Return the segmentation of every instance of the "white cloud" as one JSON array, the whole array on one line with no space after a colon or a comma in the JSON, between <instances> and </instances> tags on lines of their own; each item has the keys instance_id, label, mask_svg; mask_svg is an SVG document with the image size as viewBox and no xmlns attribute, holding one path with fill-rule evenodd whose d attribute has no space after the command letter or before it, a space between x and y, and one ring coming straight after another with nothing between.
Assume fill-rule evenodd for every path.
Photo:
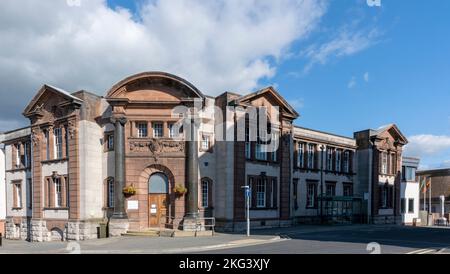
<instances>
[{"instance_id":1,"label":"white cloud","mask_svg":"<svg viewBox=\"0 0 450 274\"><path fill-rule=\"evenodd\" d=\"M61 0L40 1L36 0L2 0L0 12L0 79L3 96L15 95L14 99L0 101L0 118L11 119L20 116L20 112L42 84L50 83L72 91L85 88L103 95L111 86L128 75L144 71L159 70L171 72L187 79L207 94L216 95L227 90L247 92L259 86L260 80L275 76L277 62L287 54L292 43L307 36L314 29L327 8L325 0L318 1L314 0L250 0L246 1L230 0L205 1L201 0L149 0L143 3L137 13L140 20L132 20L136 17L124 9L111 10L104 0L82 1L80 6L70 6Z\"/></svg>"},{"instance_id":2,"label":"white cloud","mask_svg":"<svg viewBox=\"0 0 450 274\"><path fill-rule=\"evenodd\" d=\"M377 29L367 30L362 29L355 30L349 27L344 27L330 40L321 44L313 44L305 50L300 53L309 60L303 71L308 72L315 64L325 64L332 58L338 58L352 55L364 50L376 43L376 40L380 35Z\"/></svg>"},{"instance_id":3,"label":"white cloud","mask_svg":"<svg viewBox=\"0 0 450 274\"><path fill-rule=\"evenodd\" d=\"M426 134L418 135L412 136L408 138L409 144L405 148L405 153L412 156L422 156L420 157L432 156L443 153L450 149L450 136L441 135L441 136L432 135Z\"/></svg>"},{"instance_id":4,"label":"white cloud","mask_svg":"<svg viewBox=\"0 0 450 274\"><path fill-rule=\"evenodd\" d=\"M356 78L354 77L352 77L349 82L347 86L350 90L351 89L355 87L357 83L356 82Z\"/></svg>"},{"instance_id":5,"label":"white cloud","mask_svg":"<svg viewBox=\"0 0 450 274\"><path fill-rule=\"evenodd\" d=\"M369 81L369 72L365 72L363 76L364 80L364 81L368 83Z\"/></svg>"},{"instance_id":6,"label":"white cloud","mask_svg":"<svg viewBox=\"0 0 450 274\"><path fill-rule=\"evenodd\" d=\"M298 110L299 109L303 108L304 106L304 100L303 98L299 98L297 99L293 99L287 100L290 105L294 108Z\"/></svg>"}]
</instances>

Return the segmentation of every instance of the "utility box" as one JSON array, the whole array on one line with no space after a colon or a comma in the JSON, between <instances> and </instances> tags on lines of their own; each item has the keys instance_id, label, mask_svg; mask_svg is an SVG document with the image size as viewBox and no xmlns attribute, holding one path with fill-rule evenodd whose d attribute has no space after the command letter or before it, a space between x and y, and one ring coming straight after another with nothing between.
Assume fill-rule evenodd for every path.
<instances>
[{"instance_id":1,"label":"utility box","mask_svg":"<svg viewBox=\"0 0 450 274\"><path fill-rule=\"evenodd\" d=\"M97 229L98 234L98 238L107 238L108 235L107 230L107 224L105 223L100 223L98 228Z\"/></svg>"}]
</instances>

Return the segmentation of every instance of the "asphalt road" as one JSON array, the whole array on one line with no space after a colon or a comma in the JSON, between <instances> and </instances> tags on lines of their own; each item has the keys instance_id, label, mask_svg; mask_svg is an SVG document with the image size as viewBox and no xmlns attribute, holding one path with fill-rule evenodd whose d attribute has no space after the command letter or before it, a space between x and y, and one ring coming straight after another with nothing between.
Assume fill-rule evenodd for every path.
<instances>
[{"instance_id":1,"label":"asphalt road","mask_svg":"<svg viewBox=\"0 0 450 274\"><path fill-rule=\"evenodd\" d=\"M325 227L308 229L288 228L277 232L286 240L260 245L208 251L208 254L309 254L398 254L413 253L420 254L450 254L450 233L450 229L442 228L426 228L391 226L356 226L352 227ZM271 233L269 231L255 233Z\"/></svg>"}]
</instances>

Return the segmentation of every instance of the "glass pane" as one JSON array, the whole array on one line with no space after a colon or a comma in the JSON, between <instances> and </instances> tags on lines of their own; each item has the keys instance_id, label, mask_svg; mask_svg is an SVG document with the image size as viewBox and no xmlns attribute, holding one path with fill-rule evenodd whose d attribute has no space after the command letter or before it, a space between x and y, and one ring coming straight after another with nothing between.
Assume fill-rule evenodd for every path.
<instances>
[{"instance_id":1,"label":"glass pane","mask_svg":"<svg viewBox=\"0 0 450 274\"><path fill-rule=\"evenodd\" d=\"M168 180L166 176L162 173L156 173L152 175L149 180L149 193L162 193L160 194L168 193Z\"/></svg>"}]
</instances>

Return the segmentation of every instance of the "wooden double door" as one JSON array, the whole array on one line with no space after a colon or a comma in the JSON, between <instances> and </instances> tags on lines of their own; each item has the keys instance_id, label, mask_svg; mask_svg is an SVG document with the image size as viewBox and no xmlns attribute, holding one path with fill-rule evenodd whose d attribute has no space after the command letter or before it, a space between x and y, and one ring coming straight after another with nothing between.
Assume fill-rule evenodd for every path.
<instances>
[{"instance_id":1,"label":"wooden double door","mask_svg":"<svg viewBox=\"0 0 450 274\"><path fill-rule=\"evenodd\" d=\"M149 194L148 198L149 222L149 226L152 227L157 227L166 222L168 208L168 195L166 194Z\"/></svg>"}]
</instances>

